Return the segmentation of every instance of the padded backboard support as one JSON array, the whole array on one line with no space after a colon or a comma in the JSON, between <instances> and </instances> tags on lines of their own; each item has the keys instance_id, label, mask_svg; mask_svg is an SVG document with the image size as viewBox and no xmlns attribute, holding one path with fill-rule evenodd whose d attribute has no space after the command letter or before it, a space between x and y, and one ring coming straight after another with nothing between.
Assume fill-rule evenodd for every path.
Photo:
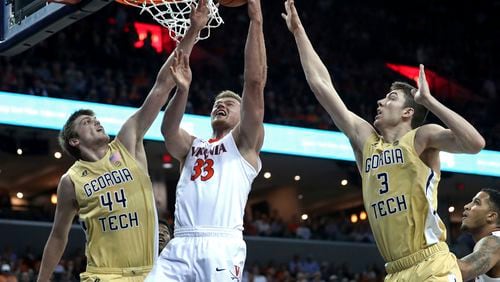
<instances>
[{"instance_id":1,"label":"padded backboard support","mask_svg":"<svg viewBox=\"0 0 500 282\"><path fill-rule=\"evenodd\" d=\"M54 3L49 4L43 0L0 0L0 14L1 18L0 25L0 55L5 56L12 56L20 53L30 48L36 44L60 30L73 23L101 9L114 0L83 0L79 3L74 5Z\"/></svg>"}]
</instances>

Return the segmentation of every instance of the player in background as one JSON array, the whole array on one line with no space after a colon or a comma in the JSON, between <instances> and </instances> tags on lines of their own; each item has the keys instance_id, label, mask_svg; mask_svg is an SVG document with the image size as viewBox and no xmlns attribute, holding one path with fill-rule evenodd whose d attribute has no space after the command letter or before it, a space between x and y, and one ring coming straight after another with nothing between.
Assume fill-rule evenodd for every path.
<instances>
[{"instance_id":1,"label":"player in background","mask_svg":"<svg viewBox=\"0 0 500 282\"><path fill-rule=\"evenodd\" d=\"M471 202L464 206L464 211L462 221L461 229L471 234L476 243L472 253L458 260L458 263L465 282L475 278L479 282L500 282L500 190L492 188L484 188L473 198Z\"/></svg>"}]
</instances>

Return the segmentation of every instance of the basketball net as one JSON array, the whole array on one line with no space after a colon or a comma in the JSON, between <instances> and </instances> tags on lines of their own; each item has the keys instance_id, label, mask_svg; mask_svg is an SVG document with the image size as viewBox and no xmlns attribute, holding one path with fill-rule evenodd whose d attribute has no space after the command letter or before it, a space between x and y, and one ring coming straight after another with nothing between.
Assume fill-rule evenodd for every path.
<instances>
[{"instance_id":1,"label":"basketball net","mask_svg":"<svg viewBox=\"0 0 500 282\"><path fill-rule=\"evenodd\" d=\"M190 25L191 3L196 8L198 4L198 0L120 0L125 4L136 7L141 9L141 14L145 11L152 15L155 21L169 30L169 34L171 38L178 42L184 37ZM213 0L206 0L209 10L209 19L205 27L197 36L196 41L206 39L210 36L210 29L215 28L224 23L219 14L217 5L215 4Z\"/></svg>"}]
</instances>

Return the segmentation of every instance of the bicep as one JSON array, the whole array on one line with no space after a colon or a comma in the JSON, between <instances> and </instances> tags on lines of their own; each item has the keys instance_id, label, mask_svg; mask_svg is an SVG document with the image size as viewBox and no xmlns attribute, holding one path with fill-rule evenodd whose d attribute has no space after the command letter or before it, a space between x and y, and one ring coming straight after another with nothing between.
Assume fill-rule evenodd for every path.
<instances>
[{"instance_id":1,"label":"bicep","mask_svg":"<svg viewBox=\"0 0 500 282\"><path fill-rule=\"evenodd\" d=\"M423 126L417 131L415 140L416 144L417 151L423 152L427 149L434 149L447 152L453 153L457 153L462 151L460 145L457 141L456 137L450 129L446 129L439 125L433 124L429 124Z\"/></svg>"},{"instance_id":2,"label":"bicep","mask_svg":"<svg viewBox=\"0 0 500 282\"><path fill-rule=\"evenodd\" d=\"M184 161L184 160L190 149L195 137L189 134L188 132L181 128L180 127L176 134L164 136L165 140L166 147L170 155L171 155L175 158L180 161Z\"/></svg>"},{"instance_id":3,"label":"bicep","mask_svg":"<svg viewBox=\"0 0 500 282\"><path fill-rule=\"evenodd\" d=\"M239 144L254 151L260 151L263 141L263 131L264 107L263 88L257 86L251 87L245 86L243 92L240 116L241 114L241 121L235 130L237 136L236 137L240 142ZM246 148L238 147L242 150Z\"/></svg>"},{"instance_id":4,"label":"bicep","mask_svg":"<svg viewBox=\"0 0 500 282\"><path fill-rule=\"evenodd\" d=\"M138 138L137 123L137 113L134 114L134 115L128 118L121 128L116 137L133 156L135 156L135 150L137 145L140 138Z\"/></svg>"}]
</instances>

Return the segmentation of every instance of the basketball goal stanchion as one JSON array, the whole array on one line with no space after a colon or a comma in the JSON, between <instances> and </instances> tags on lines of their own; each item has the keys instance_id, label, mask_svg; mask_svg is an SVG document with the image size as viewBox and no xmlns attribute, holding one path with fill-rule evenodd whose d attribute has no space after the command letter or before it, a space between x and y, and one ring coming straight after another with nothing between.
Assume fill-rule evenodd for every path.
<instances>
[{"instance_id":1,"label":"basketball goal stanchion","mask_svg":"<svg viewBox=\"0 0 500 282\"><path fill-rule=\"evenodd\" d=\"M199 3L199 0L116 0L116 2L141 9L140 13L147 12L152 16L154 20L164 27L168 29L171 38L178 42L183 38L190 25L190 18L191 8L192 4L196 8ZM219 26L224 23L219 14L218 7L214 1L215 0L206 0L209 10L209 20L206 26L198 35L196 40L200 40L207 39L210 35L210 30Z\"/></svg>"}]
</instances>

